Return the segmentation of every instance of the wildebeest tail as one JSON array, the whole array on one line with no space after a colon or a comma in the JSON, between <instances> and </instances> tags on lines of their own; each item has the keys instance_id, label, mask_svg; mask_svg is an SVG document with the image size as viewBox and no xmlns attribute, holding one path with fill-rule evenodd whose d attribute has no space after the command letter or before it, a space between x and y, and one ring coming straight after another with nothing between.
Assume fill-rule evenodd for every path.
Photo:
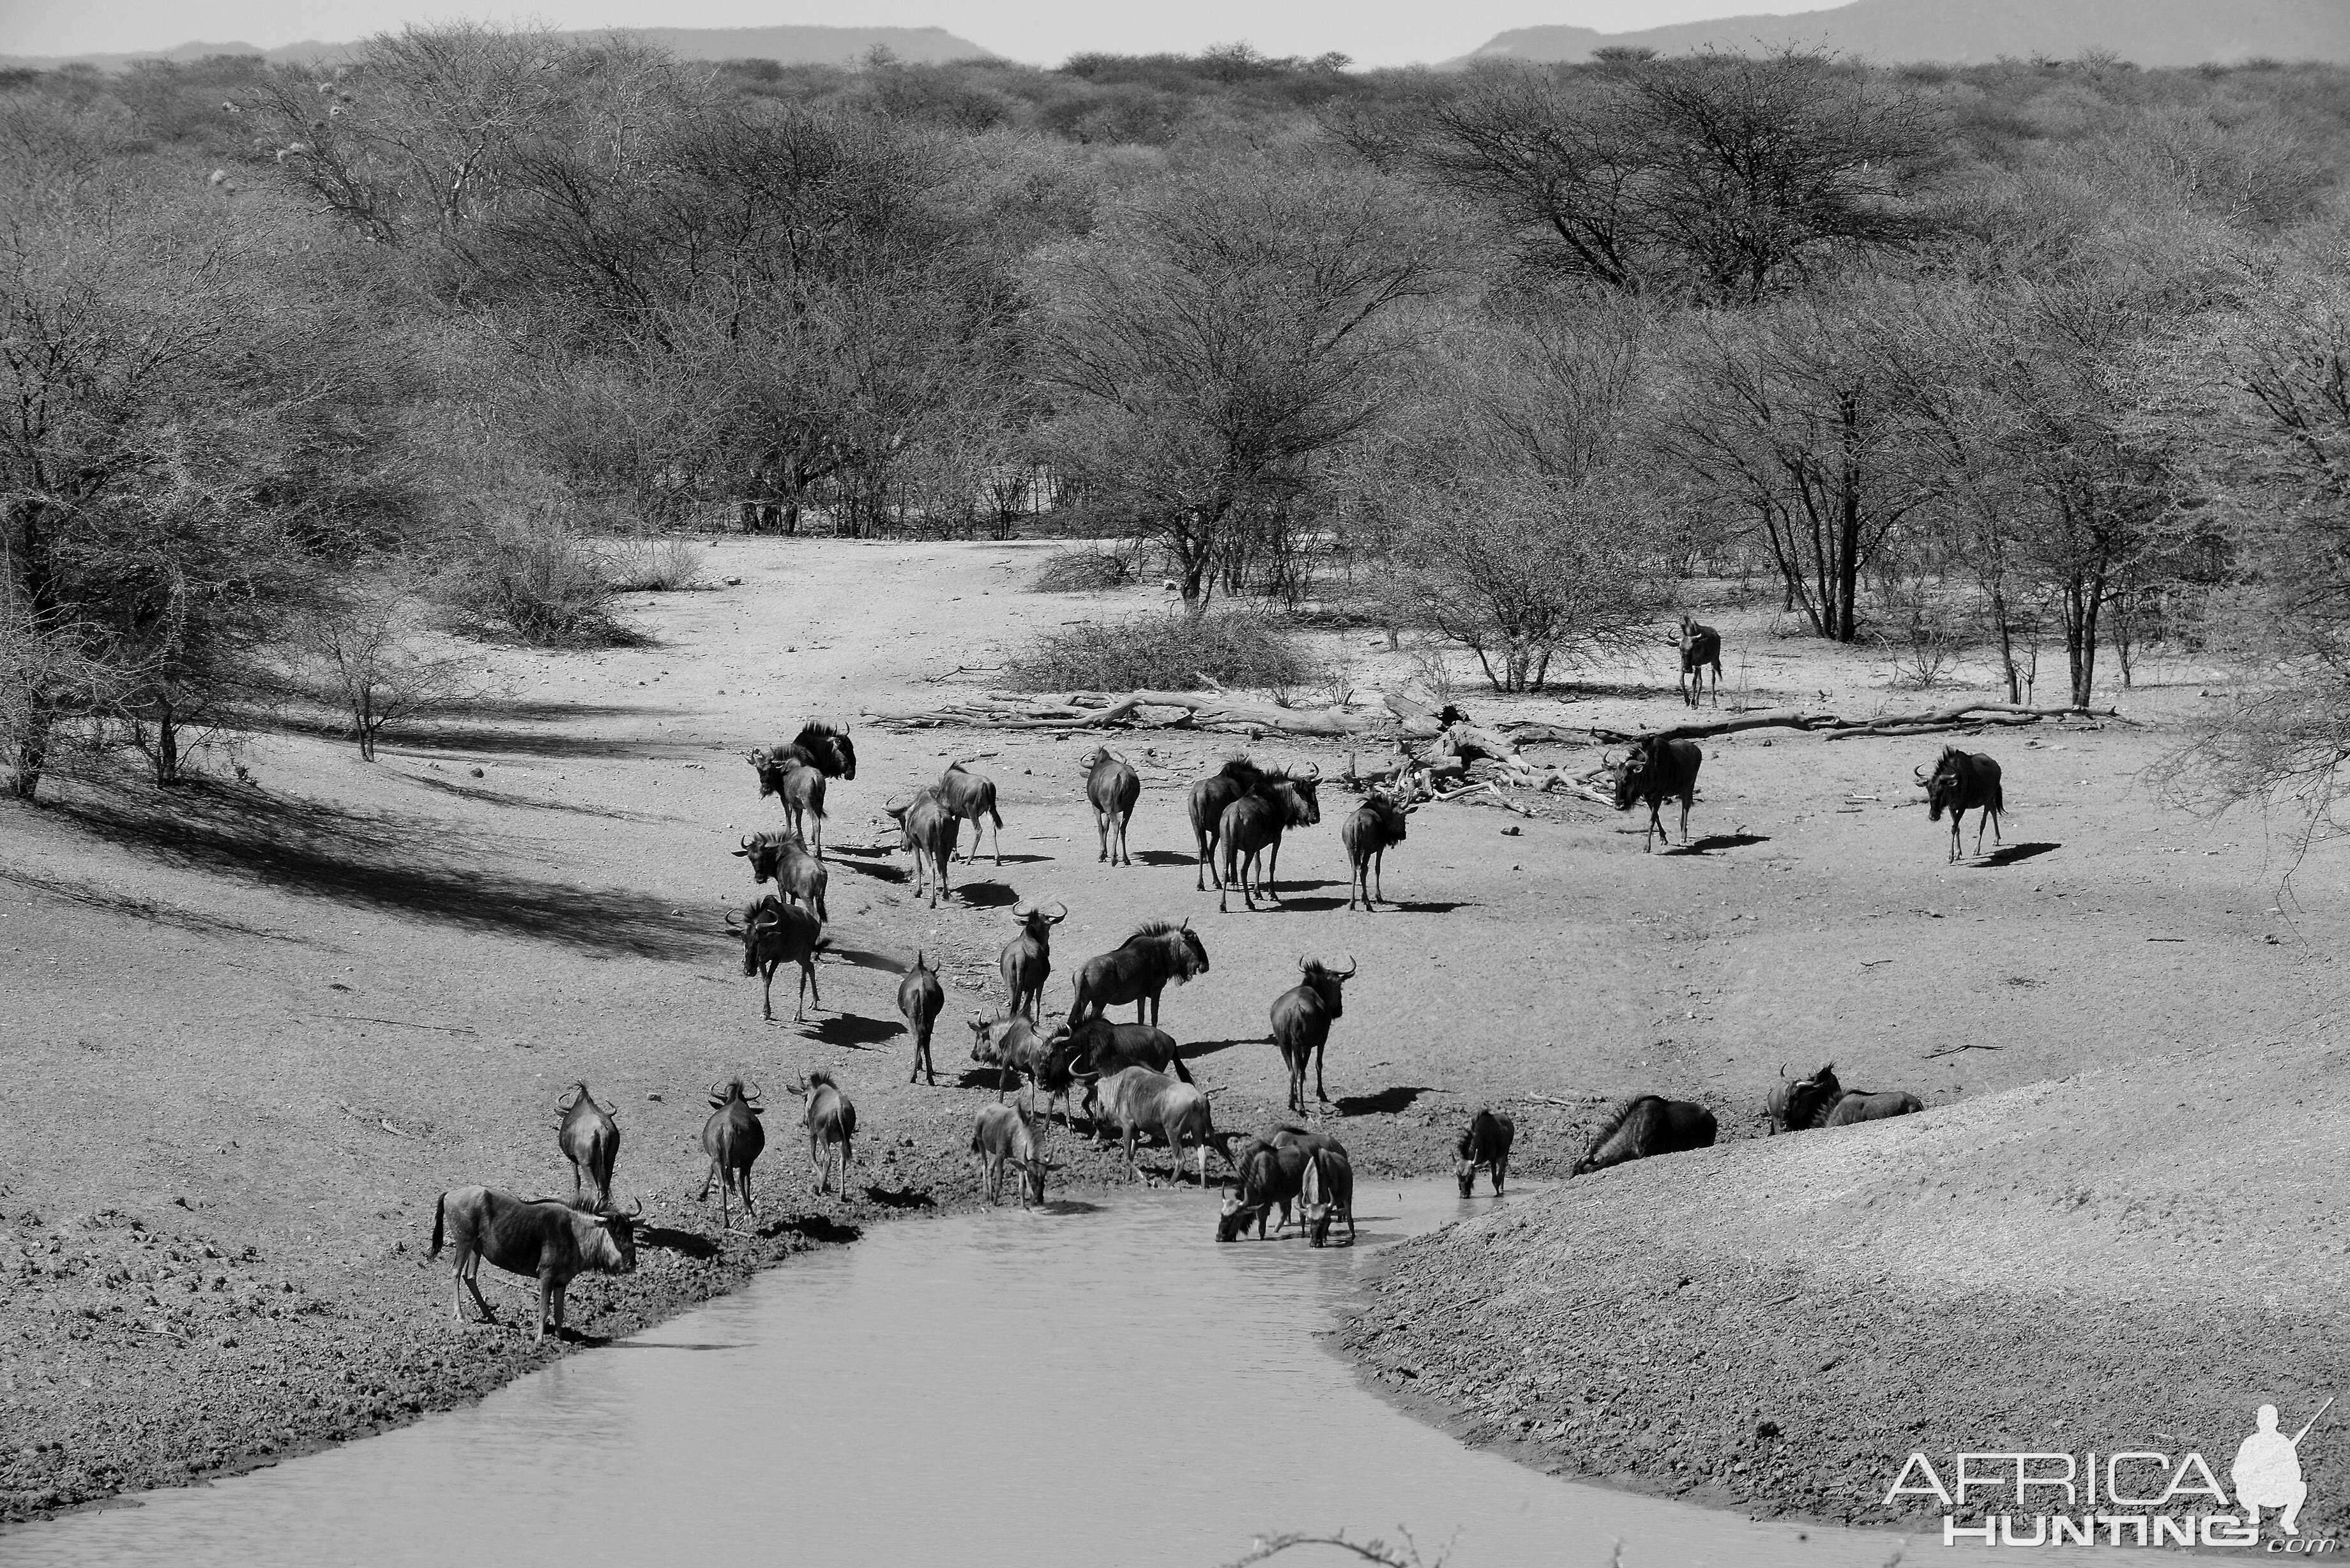
<instances>
[{"instance_id":1,"label":"wildebeest tail","mask_svg":"<svg viewBox=\"0 0 2350 1568\"><path fill-rule=\"evenodd\" d=\"M443 1247L443 1212L447 1195L444 1191L436 1201L435 1217L428 1258L436 1258Z\"/></svg>"},{"instance_id":2,"label":"wildebeest tail","mask_svg":"<svg viewBox=\"0 0 2350 1568\"><path fill-rule=\"evenodd\" d=\"M1192 1076L1185 1066L1178 1051L1170 1050L1170 1067L1176 1077L1181 1084L1190 1085L1194 1083Z\"/></svg>"}]
</instances>

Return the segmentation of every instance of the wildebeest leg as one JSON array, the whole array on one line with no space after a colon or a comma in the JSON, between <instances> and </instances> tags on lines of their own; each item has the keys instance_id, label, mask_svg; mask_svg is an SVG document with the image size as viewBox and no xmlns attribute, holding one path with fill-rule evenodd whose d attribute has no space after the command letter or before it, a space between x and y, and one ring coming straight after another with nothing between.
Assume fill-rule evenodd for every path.
<instances>
[{"instance_id":1,"label":"wildebeest leg","mask_svg":"<svg viewBox=\"0 0 2350 1568\"><path fill-rule=\"evenodd\" d=\"M1277 860L1282 838L1275 836L1267 847L1267 868L1263 887L1269 900L1278 903L1277 888Z\"/></svg>"},{"instance_id":2,"label":"wildebeest leg","mask_svg":"<svg viewBox=\"0 0 2350 1568\"><path fill-rule=\"evenodd\" d=\"M772 1001L772 979L776 966L773 963L763 965L763 1016L765 1021L773 1022Z\"/></svg>"},{"instance_id":3,"label":"wildebeest leg","mask_svg":"<svg viewBox=\"0 0 2350 1568\"><path fill-rule=\"evenodd\" d=\"M1142 1179L1136 1158L1137 1125L1130 1123L1125 1127L1123 1137L1123 1151L1130 1180L1139 1180Z\"/></svg>"},{"instance_id":4,"label":"wildebeest leg","mask_svg":"<svg viewBox=\"0 0 2350 1568\"><path fill-rule=\"evenodd\" d=\"M1974 852L1979 858L1981 853L1981 842L1984 826L1991 821L1991 811L1986 806L1979 813L1978 830Z\"/></svg>"},{"instance_id":5,"label":"wildebeest leg","mask_svg":"<svg viewBox=\"0 0 2350 1568\"><path fill-rule=\"evenodd\" d=\"M537 1321L535 1326L534 1344L543 1342L550 1308L550 1278L546 1273L541 1273L538 1278Z\"/></svg>"},{"instance_id":6,"label":"wildebeest leg","mask_svg":"<svg viewBox=\"0 0 2350 1568\"><path fill-rule=\"evenodd\" d=\"M1660 797L1651 801L1651 818L1644 833L1644 853L1651 853L1654 836L1662 831L1659 817L1661 801Z\"/></svg>"},{"instance_id":7,"label":"wildebeest leg","mask_svg":"<svg viewBox=\"0 0 2350 1568\"><path fill-rule=\"evenodd\" d=\"M1498 1158L1492 1165L1492 1178L1493 1191L1498 1196L1503 1192L1508 1164L1508 1157L1504 1155Z\"/></svg>"},{"instance_id":8,"label":"wildebeest leg","mask_svg":"<svg viewBox=\"0 0 2350 1568\"><path fill-rule=\"evenodd\" d=\"M1375 852L1373 859L1376 892L1367 894L1367 904L1375 908L1375 902L1383 898L1383 867L1384 847Z\"/></svg>"},{"instance_id":9,"label":"wildebeest leg","mask_svg":"<svg viewBox=\"0 0 2350 1568\"><path fill-rule=\"evenodd\" d=\"M1323 1063L1327 1039L1316 1044L1315 1054L1315 1065L1317 1098L1324 1103L1328 1103L1329 1097L1326 1094L1323 1075Z\"/></svg>"},{"instance_id":10,"label":"wildebeest leg","mask_svg":"<svg viewBox=\"0 0 2350 1568\"><path fill-rule=\"evenodd\" d=\"M1684 795L1681 800L1680 825L1681 841L1685 848L1690 843L1689 828L1689 815L1693 801L1693 795Z\"/></svg>"},{"instance_id":11,"label":"wildebeest leg","mask_svg":"<svg viewBox=\"0 0 2350 1568\"><path fill-rule=\"evenodd\" d=\"M994 862L999 868L1003 864L1000 841L1001 823L999 818L993 820L991 837L994 852ZM974 849L976 846L976 833L974 838Z\"/></svg>"},{"instance_id":12,"label":"wildebeest leg","mask_svg":"<svg viewBox=\"0 0 2350 1568\"><path fill-rule=\"evenodd\" d=\"M1097 808L1096 814L1099 850L1097 862L1107 862L1110 861L1109 814Z\"/></svg>"}]
</instances>

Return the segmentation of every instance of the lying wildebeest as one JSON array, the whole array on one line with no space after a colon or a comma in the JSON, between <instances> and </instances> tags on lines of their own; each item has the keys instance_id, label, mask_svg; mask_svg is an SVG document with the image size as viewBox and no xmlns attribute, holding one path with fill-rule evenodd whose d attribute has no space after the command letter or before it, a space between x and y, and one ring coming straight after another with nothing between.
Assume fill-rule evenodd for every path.
<instances>
[{"instance_id":1,"label":"lying wildebeest","mask_svg":"<svg viewBox=\"0 0 2350 1568\"><path fill-rule=\"evenodd\" d=\"M1680 825L1683 846L1689 843L1688 821L1702 757L1701 750L1693 741L1646 739L1635 742L1627 754L1613 764L1616 809L1627 812L1638 802L1649 805L1650 821L1644 836L1644 853L1651 851L1654 837L1662 833L1669 846L1671 836L1661 827L1660 805L1669 798L1680 801Z\"/></svg>"},{"instance_id":2,"label":"lying wildebeest","mask_svg":"<svg viewBox=\"0 0 2350 1568\"><path fill-rule=\"evenodd\" d=\"M819 857L810 853L796 833L787 830L781 833L763 833L743 838L733 856L745 858L754 875L754 885L773 880L783 898L813 911L819 919L829 920L827 900L828 872Z\"/></svg>"},{"instance_id":3,"label":"lying wildebeest","mask_svg":"<svg viewBox=\"0 0 2350 1568\"><path fill-rule=\"evenodd\" d=\"M1343 1015L1343 983L1355 976L1357 967L1350 956L1348 968L1341 973L1315 960L1301 960L1302 982L1277 997L1271 1007L1272 1038L1290 1073L1289 1109L1304 1114L1303 1088L1308 1058L1313 1060L1317 1098L1328 1103L1323 1075L1323 1057L1331 1023Z\"/></svg>"},{"instance_id":4,"label":"lying wildebeest","mask_svg":"<svg viewBox=\"0 0 2350 1568\"><path fill-rule=\"evenodd\" d=\"M855 779L857 771L855 750L847 729L824 722L814 722L805 724L792 743L751 753L754 760L763 755L779 769L785 763L795 762L817 768L825 776ZM766 783L763 769L763 785ZM763 794L771 791L763 787Z\"/></svg>"},{"instance_id":5,"label":"lying wildebeest","mask_svg":"<svg viewBox=\"0 0 2350 1568\"><path fill-rule=\"evenodd\" d=\"M1237 1180L1221 1205L1216 1231L1218 1242L1236 1241L1253 1220L1260 1240L1264 1239L1270 1210L1277 1205L1282 1210L1281 1229L1289 1225L1291 1207L1301 1189L1305 1168L1315 1148L1304 1143L1284 1140L1277 1136L1274 1140L1249 1138L1234 1158Z\"/></svg>"},{"instance_id":6,"label":"lying wildebeest","mask_svg":"<svg viewBox=\"0 0 2350 1568\"><path fill-rule=\"evenodd\" d=\"M1100 843L1099 861L1133 864L1126 843L1129 818L1142 791L1139 776L1129 764L1105 747L1097 747L1079 763L1087 776L1086 794L1096 818Z\"/></svg>"},{"instance_id":7,"label":"lying wildebeest","mask_svg":"<svg viewBox=\"0 0 2350 1568\"><path fill-rule=\"evenodd\" d=\"M926 965L923 953L919 948L913 967L904 974L897 996L897 1006L913 1038L915 1048L909 1083L914 1083L918 1075L927 1074L929 1085L935 1085L935 1071L931 1053L934 1026L946 1001L937 971Z\"/></svg>"},{"instance_id":8,"label":"lying wildebeest","mask_svg":"<svg viewBox=\"0 0 2350 1568\"><path fill-rule=\"evenodd\" d=\"M1223 884L1214 861L1223 811L1255 787L1263 774L1256 764L1243 757L1227 760L1216 774L1194 782L1188 796L1187 810L1196 844L1195 890L1204 890L1207 877L1213 875L1220 888Z\"/></svg>"},{"instance_id":9,"label":"lying wildebeest","mask_svg":"<svg viewBox=\"0 0 2350 1568\"><path fill-rule=\"evenodd\" d=\"M1292 774L1284 770L1263 770L1251 791L1226 808L1219 826L1221 866L1220 911L1228 912L1229 889L1236 881L1243 889L1245 907L1253 909L1258 891L1277 904L1277 859L1283 833L1288 828L1316 825L1322 820L1318 803L1318 768L1310 764L1308 773Z\"/></svg>"},{"instance_id":10,"label":"lying wildebeest","mask_svg":"<svg viewBox=\"0 0 2350 1568\"><path fill-rule=\"evenodd\" d=\"M1000 834L1002 824L996 803L996 786L993 780L968 772L961 762L951 763L933 789L948 809L961 819L968 819L973 826L973 844L964 857L967 863L976 860L983 824L993 824L995 865L1002 866Z\"/></svg>"},{"instance_id":11,"label":"lying wildebeest","mask_svg":"<svg viewBox=\"0 0 2350 1568\"><path fill-rule=\"evenodd\" d=\"M1008 1011L1024 1014L1033 1022L1038 1019L1043 990L1051 970L1050 943L1051 928L1067 917L1066 905L1055 901L1050 913L1043 907L1023 902L1014 907L1013 917L1019 924L1021 932L1005 944L999 953L999 968L1009 995Z\"/></svg>"},{"instance_id":12,"label":"lying wildebeest","mask_svg":"<svg viewBox=\"0 0 2350 1568\"><path fill-rule=\"evenodd\" d=\"M1504 1188L1514 1135L1513 1122L1507 1116L1486 1108L1476 1112L1456 1143L1456 1174L1461 1198L1471 1198L1477 1170L1482 1167L1489 1171L1494 1193L1499 1196Z\"/></svg>"},{"instance_id":13,"label":"lying wildebeest","mask_svg":"<svg viewBox=\"0 0 2350 1568\"><path fill-rule=\"evenodd\" d=\"M583 1171L595 1187L597 1207L601 1210L609 1208L612 1175L620 1137L615 1117L593 1099L584 1081L573 1084L559 1105L558 1146L574 1168L576 1201L581 1195Z\"/></svg>"},{"instance_id":14,"label":"lying wildebeest","mask_svg":"<svg viewBox=\"0 0 2350 1568\"><path fill-rule=\"evenodd\" d=\"M542 1341L549 1324L561 1333L567 1287L576 1275L589 1271L625 1274L635 1269L634 1223L641 1203L626 1214L590 1210L548 1199L522 1199L503 1191L476 1186L443 1191L439 1197L428 1257L438 1258L447 1239L453 1261L452 1317L461 1318L464 1295L470 1293L484 1323L498 1321L479 1291L475 1275L483 1260L508 1272L539 1280L538 1312L534 1341Z\"/></svg>"},{"instance_id":15,"label":"lying wildebeest","mask_svg":"<svg viewBox=\"0 0 2350 1568\"><path fill-rule=\"evenodd\" d=\"M1705 683L1704 670L1710 665L1712 677L1712 701L1718 707L1721 675L1721 637L1715 628L1702 625L1686 614L1680 617L1679 642L1680 673L1677 685L1689 706L1698 707L1698 691Z\"/></svg>"},{"instance_id":16,"label":"lying wildebeest","mask_svg":"<svg viewBox=\"0 0 2350 1568\"><path fill-rule=\"evenodd\" d=\"M885 803L885 810L900 827L902 846L912 855L916 875L916 897L921 897L927 886L932 909L948 890L947 867L953 858L962 819L947 807L934 789L923 789L903 803Z\"/></svg>"},{"instance_id":17,"label":"lying wildebeest","mask_svg":"<svg viewBox=\"0 0 2350 1568\"><path fill-rule=\"evenodd\" d=\"M1230 1158L1227 1136L1216 1133L1208 1097L1194 1085L1179 1082L1145 1067L1132 1065L1105 1077L1087 1074L1077 1080L1085 1085L1085 1107L1091 1120L1095 1143L1098 1146L1105 1125L1120 1132L1129 1178L1140 1178L1135 1152L1139 1132L1155 1131L1168 1146L1171 1163L1171 1179L1180 1182L1182 1145L1187 1137L1198 1145L1199 1184L1204 1189L1206 1156L1211 1146Z\"/></svg>"},{"instance_id":18,"label":"lying wildebeest","mask_svg":"<svg viewBox=\"0 0 2350 1568\"><path fill-rule=\"evenodd\" d=\"M1210 962L1200 936L1190 930L1187 920L1179 924L1155 920L1142 925L1117 949L1087 961L1076 974L1069 1022L1073 1026L1114 1006L1132 1002L1138 1007L1137 1021L1158 1023L1161 992L1170 980L1180 985L1209 971Z\"/></svg>"},{"instance_id":19,"label":"lying wildebeest","mask_svg":"<svg viewBox=\"0 0 2350 1568\"><path fill-rule=\"evenodd\" d=\"M1087 1071L1106 1076L1131 1065L1143 1065L1159 1073L1171 1073L1180 1083L1193 1083L1172 1037L1155 1026L1139 1023L1115 1023L1097 1014L1072 1025L1064 1023L1055 1033L1068 1042L1068 1061L1072 1071Z\"/></svg>"},{"instance_id":20,"label":"lying wildebeest","mask_svg":"<svg viewBox=\"0 0 2350 1568\"><path fill-rule=\"evenodd\" d=\"M1768 1107L1773 1133L1814 1129L1918 1113L1923 1111L1922 1102L1909 1092L1848 1090L1842 1086L1830 1063L1808 1078L1790 1081L1783 1077L1769 1097Z\"/></svg>"},{"instance_id":21,"label":"lying wildebeest","mask_svg":"<svg viewBox=\"0 0 2350 1568\"><path fill-rule=\"evenodd\" d=\"M1326 1243L1334 1211L1343 1213L1348 1226L1348 1245L1356 1240L1356 1225L1352 1209L1352 1165L1342 1147L1310 1148L1301 1178L1298 1201L1300 1224L1312 1246L1319 1248Z\"/></svg>"},{"instance_id":22,"label":"lying wildebeest","mask_svg":"<svg viewBox=\"0 0 2350 1568\"><path fill-rule=\"evenodd\" d=\"M1063 1099L1065 1123L1068 1120L1068 1102L1074 1086L1069 1066L1072 1052L1066 1029L1042 1031L1019 1013L994 1020L974 1013L968 1022L972 1034L972 1059L983 1065L994 1065L998 1070L1000 1104L1008 1089L1019 1087L1022 1078L1045 1096L1045 1113L1049 1119L1051 1099L1056 1096Z\"/></svg>"},{"instance_id":23,"label":"lying wildebeest","mask_svg":"<svg viewBox=\"0 0 2350 1568\"><path fill-rule=\"evenodd\" d=\"M1624 1102L1596 1134L1585 1155L1569 1173L1578 1176L1636 1159L1712 1146L1718 1130L1713 1114L1697 1104L1669 1100L1655 1096L1640 1096Z\"/></svg>"},{"instance_id":24,"label":"lying wildebeest","mask_svg":"<svg viewBox=\"0 0 2350 1568\"><path fill-rule=\"evenodd\" d=\"M763 1018L772 1022L772 976L783 962L795 962L800 969L800 1005L795 1010L795 1022L803 1021L805 1002L811 997L822 1007L816 977L816 956L824 937L818 918L806 909L784 903L772 894L745 908L740 925L733 915L727 917L726 931L744 943L743 975L763 977Z\"/></svg>"},{"instance_id":25,"label":"lying wildebeest","mask_svg":"<svg viewBox=\"0 0 2350 1568\"><path fill-rule=\"evenodd\" d=\"M1967 810L1980 810L1974 854L1980 856L1983 826L1990 824L1996 843L2001 841L1999 819L2003 811L2003 790L2000 764L1987 754L1965 753L1953 747L1944 747L1929 773L1921 767L1913 773L1927 794L1929 821L1938 821L1946 810L1950 817L1950 843L1949 861L1954 865L1960 857L1960 825Z\"/></svg>"},{"instance_id":26,"label":"lying wildebeest","mask_svg":"<svg viewBox=\"0 0 2350 1568\"><path fill-rule=\"evenodd\" d=\"M1022 1207L1044 1205L1046 1166L1044 1145L1050 1120L1035 1121L1025 1109L999 1104L981 1107L969 1149L982 1160L987 1200L992 1206L1000 1202L1003 1169L1007 1162L1019 1168Z\"/></svg>"},{"instance_id":27,"label":"lying wildebeest","mask_svg":"<svg viewBox=\"0 0 2350 1568\"><path fill-rule=\"evenodd\" d=\"M755 1214L750 1187L750 1170L764 1147L765 1136L760 1118L764 1112L763 1093L757 1085L737 1078L708 1090L712 1112L701 1134L701 1147L710 1160L710 1170L696 1201L706 1201L713 1182L719 1186L722 1208L722 1229L732 1228L727 1200L730 1189L740 1198L747 1217Z\"/></svg>"},{"instance_id":28,"label":"lying wildebeest","mask_svg":"<svg viewBox=\"0 0 2350 1568\"><path fill-rule=\"evenodd\" d=\"M1362 909L1373 911L1377 899L1383 898L1383 857L1387 848L1405 841L1409 809L1384 794L1373 793L1341 824L1341 843L1350 863L1349 909L1356 909L1358 891Z\"/></svg>"},{"instance_id":29,"label":"lying wildebeest","mask_svg":"<svg viewBox=\"0 0 2350 1568\"><path fill-rule=\"evenodd\" d=\"M830 1189L845 1192L845 1181L854 1160L853 1142L857 1125L855 1106L837 1086L828 1070L810 1069L804 1083L794 1086L794 1093L806 1100L801 1124L807 1135L812 1168L816 1172L819 1194ZM837 1157L839 1183L833 1182Z\"/></svg>"}]
</instances>

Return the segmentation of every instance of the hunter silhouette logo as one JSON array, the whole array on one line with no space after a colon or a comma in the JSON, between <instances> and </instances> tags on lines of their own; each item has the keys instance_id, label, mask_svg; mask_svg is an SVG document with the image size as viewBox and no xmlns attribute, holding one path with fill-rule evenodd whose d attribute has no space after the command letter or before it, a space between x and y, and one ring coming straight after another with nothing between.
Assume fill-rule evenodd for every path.
<instances>
[{"instance_id":1,"label":"hunter silhouette logo","mask_svg":"<svg viewBox=\"0 0 2350 1568\"><path fill-rule=\"evenodd\" d=\"M2297 1517L2308 1492L2300 1467L2299 1444L2334 1401L2331 1397L2298 1432L2289 1438L2277 1431L2278 1412L2274 1405L2262 1405L2256 1414L2256 1431L2241 1442L2230 1474L2247 1525L2257 1531L2262 1509L2282 1510L2276 1524L2285 1536L2298 1535Z\"/></svg>"}]
</instances>

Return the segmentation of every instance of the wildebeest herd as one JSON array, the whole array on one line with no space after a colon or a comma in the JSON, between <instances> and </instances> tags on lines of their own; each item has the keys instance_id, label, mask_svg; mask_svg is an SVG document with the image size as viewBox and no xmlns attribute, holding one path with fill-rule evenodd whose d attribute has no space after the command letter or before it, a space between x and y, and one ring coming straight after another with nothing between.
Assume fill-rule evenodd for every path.
<instances>
[{"instance_id":1,"label":"wildebeest herd","mask_svg":"<svg viewBox=\"0 0 2350 1568\"><path fill-rule=\"evenodd\" d=\"M1206 943L1187 919L1146 921L1116 948L1076 964L1067 1016L1047 1025L1044 1014L1054 929L1069 914L1066 903L1020 901L998 961L1006 998L1000 1012L970 1017L971 1060L993 1073L996 1099L978 1109L969 1146L989 1203L999 1203L1008 1167L1023 1208L1045 1204L1053 1103L1068 1130L1085 1115L1095 1144L1118 1137L1129 1179L1141 1178L1137 1145L1148 1136L1168 1150L1170 1179L1180 1182L1187 1147L1203 1189L1211 1148L1232 1174L1214 1227L1218 1241L1264 1234L1273 1210L1318 1248L1342 1219L1352 1241L1354 1171L1344 1145L1327 1133L1289 1125L1234 1143L1159 1022L1163 992L1211 972ZM557 1146L575 1175L571 1199L525 1199L477 1186L443 1192L437 1207L432 1254L452 1244L460 1316L468 1292L484 1321L494 1317L473 1281L481 1259L539 1281L539 1334L562 1324L564 1289L577 1273L634 1269L636 1210L622 1213L611 1199L621 1131L611 1112L575 1082L558 1105ZM847 728L812 722L788 744L748 753L761 795L780 800L784 828L743 836L733 852L769 891L725 920L743 948L743 974L763 980L762 1016L773 1021L773 976L785 963L799 970L797 1020L819 995L816 968L829 918L824 839L830 784L857 777L856 752ZM1224 912L1236 885L1247 909L1279 904L1277 868L1284 835L1320 824L1319 769L1282 768L1234 757L1187 791L1198 892L1213 884ZM937 907L965 823L992 832L999 867L1003 822L993 782L956 762L936 781L885 805L914 865L914 894ZM1318 1101L1328 1103L1323 1063L1356 963L1338 968L1311 957L1299 960L1300 981L1270 1003L1270 1037L1288 1074L1286 1110L1304 1117L1308 1065ZM717 1191L722 1231L755 1215L752 1171L765 1146L764 1091L740 1076L712 1086L699 1142L710 1164L700 1199ZM1715 1114L1697 1104L1643 1094L1615 1106L1572 1168L1574 1176L1716 1142ZM1645 738L1611 764L1616 808L1649 807L1643 852L1667 829L1661 809L1678 801L1683 846L1703 753L1692 740ZM1781 1080L1764 1108L1771 1133L1802 1131L1918 1112L1922 1104L1908 1093L1846 1090L1825 1065L1807 1078ZM1350 870L1348 909L1375 910L1383 899L1384 853L1404 843L1412 803L1376 789L1340 821L1338 836ZM855 1159L857 1108L830 1073L817 1068L794 1085L817 1190L843 1189ZM1970 809L1996 834L2003 805L1999 766L1992 759L1950 748L1916 774L1933 820L1951 816L1950 859L1960 857L1959 819ZM1126 835L1143 792L1138 770L1103 745L1078 763L1104 864L1132 865ZM908 1081L936 1085L933 1035L947 999L937 968L918 950L896 993L913 1054ZM1487 1107L1472 1114L1455 1143L1455 1178L1465 1199L1482 1169L1497 1195L1506 1183L1516 1129L1509 1116ZM1692 706L1709 668L1719 691L1720 637L1684 617L1681 633L1682 696ZM1113 1023L1107 1010L1132 1004L1134 1023Z\"/></svg>"}]
</instances>

